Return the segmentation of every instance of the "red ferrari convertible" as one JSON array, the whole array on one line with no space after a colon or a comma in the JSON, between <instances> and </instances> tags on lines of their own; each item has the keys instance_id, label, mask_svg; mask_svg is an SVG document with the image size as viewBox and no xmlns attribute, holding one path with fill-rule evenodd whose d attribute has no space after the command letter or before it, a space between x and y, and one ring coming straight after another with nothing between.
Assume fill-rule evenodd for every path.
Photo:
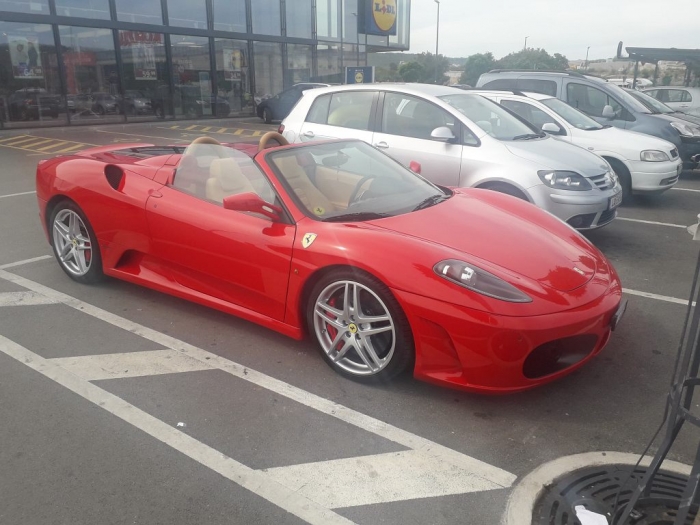
<instances>
[{"instance_id":1,"label":"red ferrari convertible","mask_svg":"<svg viewBox=\"0 0 700 525\"><path fill-rule=\"evenodd\" d=\"M601 351L624 311L620 282L611 264L587 240L560 220L526 202L489 190L439 188L361 141L348 140L289 145L279 134L266 134L258 145L224 145L204 136L187 147L135 144L100 147L40 162L36 180L41 219L61 269L79 283L94 283L106 275L136 283L239 316L300 340L306 333L316 340L324 359L338 373L357 380L384 381L411 367L416 378L465 389L492 393L520 391L555 379L583 365Z\"/></svg>"}]
</instances>

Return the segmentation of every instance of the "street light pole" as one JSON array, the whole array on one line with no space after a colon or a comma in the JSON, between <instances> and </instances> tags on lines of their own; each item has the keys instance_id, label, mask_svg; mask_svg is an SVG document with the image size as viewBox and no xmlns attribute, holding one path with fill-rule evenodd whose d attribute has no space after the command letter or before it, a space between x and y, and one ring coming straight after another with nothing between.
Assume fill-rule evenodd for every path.
<instances>
[{"instance_id":1,"label":"street light pole","mask_svg":"<svg viewBox=\"0 0 700 525\"><path fill-rule=\"evenodd\" d=\"M530 36L526 36L525 38L523 50L526 50L527 48L527 41L529 37Z\"/></svg>"},{"instance_id":2,"label":"street light pole","mask_svg":"<svg viewBox=\"0 0 700 525\"><path fill-rule=\"evenodd\" d=\"M585 62L585 71L588 71L588 63L589 51L590 47L591 46L587 47L587 50Z\"/></svg>"},{"instance_id":3,"label":"street light pole","mask_svg":"<svg viewBox=\"0 0 700 525\"><path fill-rule=\"evenodd\" d=\"M351 13L352 15L356 17L356 32L357 36L356 45L356 55L357 65L359 68L360 64L360 56L359 41L360 43L359 36L359 17L358 13Z\"/></svg>"},{"instance_id":4,"label":"street light pole","mask_svg":"<svg viewBox=\"0 0 700 525\"><path fill-rule=\"evenodd\" d=\"M439 53L439 33L440 11L440 0L434 0L437 5L437 14L436 37L436 43L435 66L435 83L438 84L438 67L439 63L438 59Z\"/></svg>"}]
</instances>

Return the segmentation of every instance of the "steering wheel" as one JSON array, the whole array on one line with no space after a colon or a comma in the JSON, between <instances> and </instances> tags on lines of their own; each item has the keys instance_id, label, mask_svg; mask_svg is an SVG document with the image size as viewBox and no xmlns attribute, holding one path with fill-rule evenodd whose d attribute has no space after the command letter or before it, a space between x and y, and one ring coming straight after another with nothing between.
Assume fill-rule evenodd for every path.
<instances>
[{"instance_id":1,"label":"steering wheel","mask_svg":"<svg viewBox=\"0 0 700 525\"><path fill-rule=\"evenodd\" d=\"M363 177L360 180L353 190L352 194L351 194L348 202L348 206L352 205L358 199L358 195L363 185L368 181L377 177L377 174L370 174Z\"/></svg>"},{"instance_id":2,"label":"steering wheel","mask_svg":"<svg viewBox=\"0 0 700 525\"><path fill-rule=\"evenodd\" d=\"M268 132L262 136L259 142L258 148L258 152L259 152L267 148L270 141L274 141L278 143L281 147L289 144L288 140L280 134L276 132Z\"/></svg>"}]
</instances>

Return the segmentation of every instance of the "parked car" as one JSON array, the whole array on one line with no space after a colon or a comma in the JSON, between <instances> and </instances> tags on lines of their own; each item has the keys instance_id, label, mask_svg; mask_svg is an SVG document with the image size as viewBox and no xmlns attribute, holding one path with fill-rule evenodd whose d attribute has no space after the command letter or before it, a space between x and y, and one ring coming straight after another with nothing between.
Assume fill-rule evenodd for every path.
<instances>
[{"instance_id":1,"label":"parked car","mask_svg":"<svg viewBox=\"0 0 700 525\"><path fill-rule=\"evenodd\" d=\"M316 83L299 83L270 98L262 100L257 106L257 116L269 124L274 120L281 121L287 116L297 102L301 97L304 91L320 87L326 87L330 84Z\"/></svg>"},{"instance_id":2,"label":"parked car","mask_svg":"<svg viewBox=\"0 0 700 525\"><path fill-rule=\"evenodd\" d=\"M141 91L135 90L126 90L124 96L124 107L126 112L133 115L146 114L152 113L152 103L150 97L149 97Z\"/></svg>"},{"instance_id":3,"label":"parked car","mask_svg":"<svg viewBox=\"0 0 700 525\"><path fill-rule=\"evenodd\" d=\"M618 176L623 190L623 200L633 193L655 194L664 192L676 184L683 167L677 148L670 142L654 137L601 124L557 98L537 93L518 94L498 91L476 92L497 102L545 132L594 152L608 162Z\"/></svg>"},{"instance_id":4,"label":"parked car","mask_svg":"<svg viewBox=\"0 0 700 525\"><path fill-rule=\"evenodd\" d=\"M96 92L91 94L92 106L92 112L100 115L121 113L121 107L118 98L114 95L107 93Z\"/></svg>"},{"instance_id":5,"label":"parked car","mask_svg":"<svg viewBox=\"0 0 700 525\"><path fill-rule=\"evenodd\" d=\"M645 88L643 92L662 102L675 110L692 115L700 116L700 88L695 88L680 86L658 86L660 87Z\"/></svg>"},{"instance_id":6,"label":"parked car","mask_svg":"<svg viewBox=\"0 0 700 525\"><path fill-rule=\"evenodd\" d=\"M537 92L556 97L585 113L600 123L647 134L669 141L677 147L686 168L695 168L700 160L700 126L693 125L673 115L656 114L625 90L600 78L567 71L560 72L525 70L495 70L481 75L477 84L478 88L528 92Z\"/></svg>"},{"instance_id":7,"label":"parked car","mask_svg":"<svg viewBox=\"0 0 700 525\"><path fill-rule=\"evenodd\" d=\"M629 93L640 102L646 106L652 113L672 116L681 120L684 120L700 127L700 116L690 114L679 111L652 97L646 93L634 90L628 90Z\"/></svg>"},{"instance_id":8,"label":"parked car","mask_svg":"<svg viewBox=\"0 0 700 525\"><path fill-rule=\"evenodd\" d=\"M200 87L196 85L175 85L174 92L172 98L172 103L175 108L180 108L183 114L189 118L200 118L204 116L212 116L225 117L229 115L231 110L229 102L223 97L218 97L211 94L202 94ZM169 111L171 97L169 86L162 85L157 88L155 96L151 103L154 114L160 118L164 118L165 114Z\"/></svg>"},{"instance_id":9,"label":"parked car","mask_svg":"<svg viewBox=\"0 0 700 525\"><path fill-rule=\"evenodd\" d=\"M498 393L528 390L571 373L601 354L625 310L620 280L608 259L586 239L553 216L518 199L483 190L451 190L435 186L360 140L349 140L268 148L271 142L287 143L273 132L262 137L259 144L222 145L205 136L185 148L137 144L104 146L40 162L36 172L36 188L42 226L60 267L72 280L89 285L106 275L161 291L247 319L296 339L310 337L329 366L340 375L362 382L381 383L407 370L420 379L464 390Z\"/></svg>"},{"instance_id":10,"label":"parked car","mask_svg":"<svg viewBox=\"0 0 700 525\"><path fill-rule=\"evenodd\" d=\"M10 120L22 120L39 119L42 117L58 118L60 109L60 96L51 94L45 88L31 88L27 87L16 91L8 97L9 116Z\"/></svg>"},{"instance_id":11,"label":"parked car","mask_svg":"<svg viewBox=\"0 0 700 525\"><path fill-rule=\"evenodd\" d=\"M421 174L436 184L453 187L474 187L495 190L526 200L549 211L579 230L601 227L613 220L622 198L622 190L610 166L599 157L581 148L555 139L526 123L494 102L478 95L450 87L419 84L368 84L323 88L307 91L279 128L290 142L303 142L331 138L357 138L374 145L407 166L414 162L420 163Z\"/></svg>"}]
</instances>

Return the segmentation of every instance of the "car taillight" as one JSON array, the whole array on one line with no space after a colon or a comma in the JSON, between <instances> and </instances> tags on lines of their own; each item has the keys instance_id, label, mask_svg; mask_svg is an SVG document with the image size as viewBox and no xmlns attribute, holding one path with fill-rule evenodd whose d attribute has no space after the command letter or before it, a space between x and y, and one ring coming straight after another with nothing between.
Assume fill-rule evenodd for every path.
<instances>
[{"instance_id":1,"label":"car taillight","mask_svg":"<svg viewBox=\"0 0 700 525\"><path fill-rule=\"evenodd\" d=\"M279 124L281 125L278 128L278 133L281 134L284 132L285 126L283 124Z\"/></svg>"}]
</instances>

